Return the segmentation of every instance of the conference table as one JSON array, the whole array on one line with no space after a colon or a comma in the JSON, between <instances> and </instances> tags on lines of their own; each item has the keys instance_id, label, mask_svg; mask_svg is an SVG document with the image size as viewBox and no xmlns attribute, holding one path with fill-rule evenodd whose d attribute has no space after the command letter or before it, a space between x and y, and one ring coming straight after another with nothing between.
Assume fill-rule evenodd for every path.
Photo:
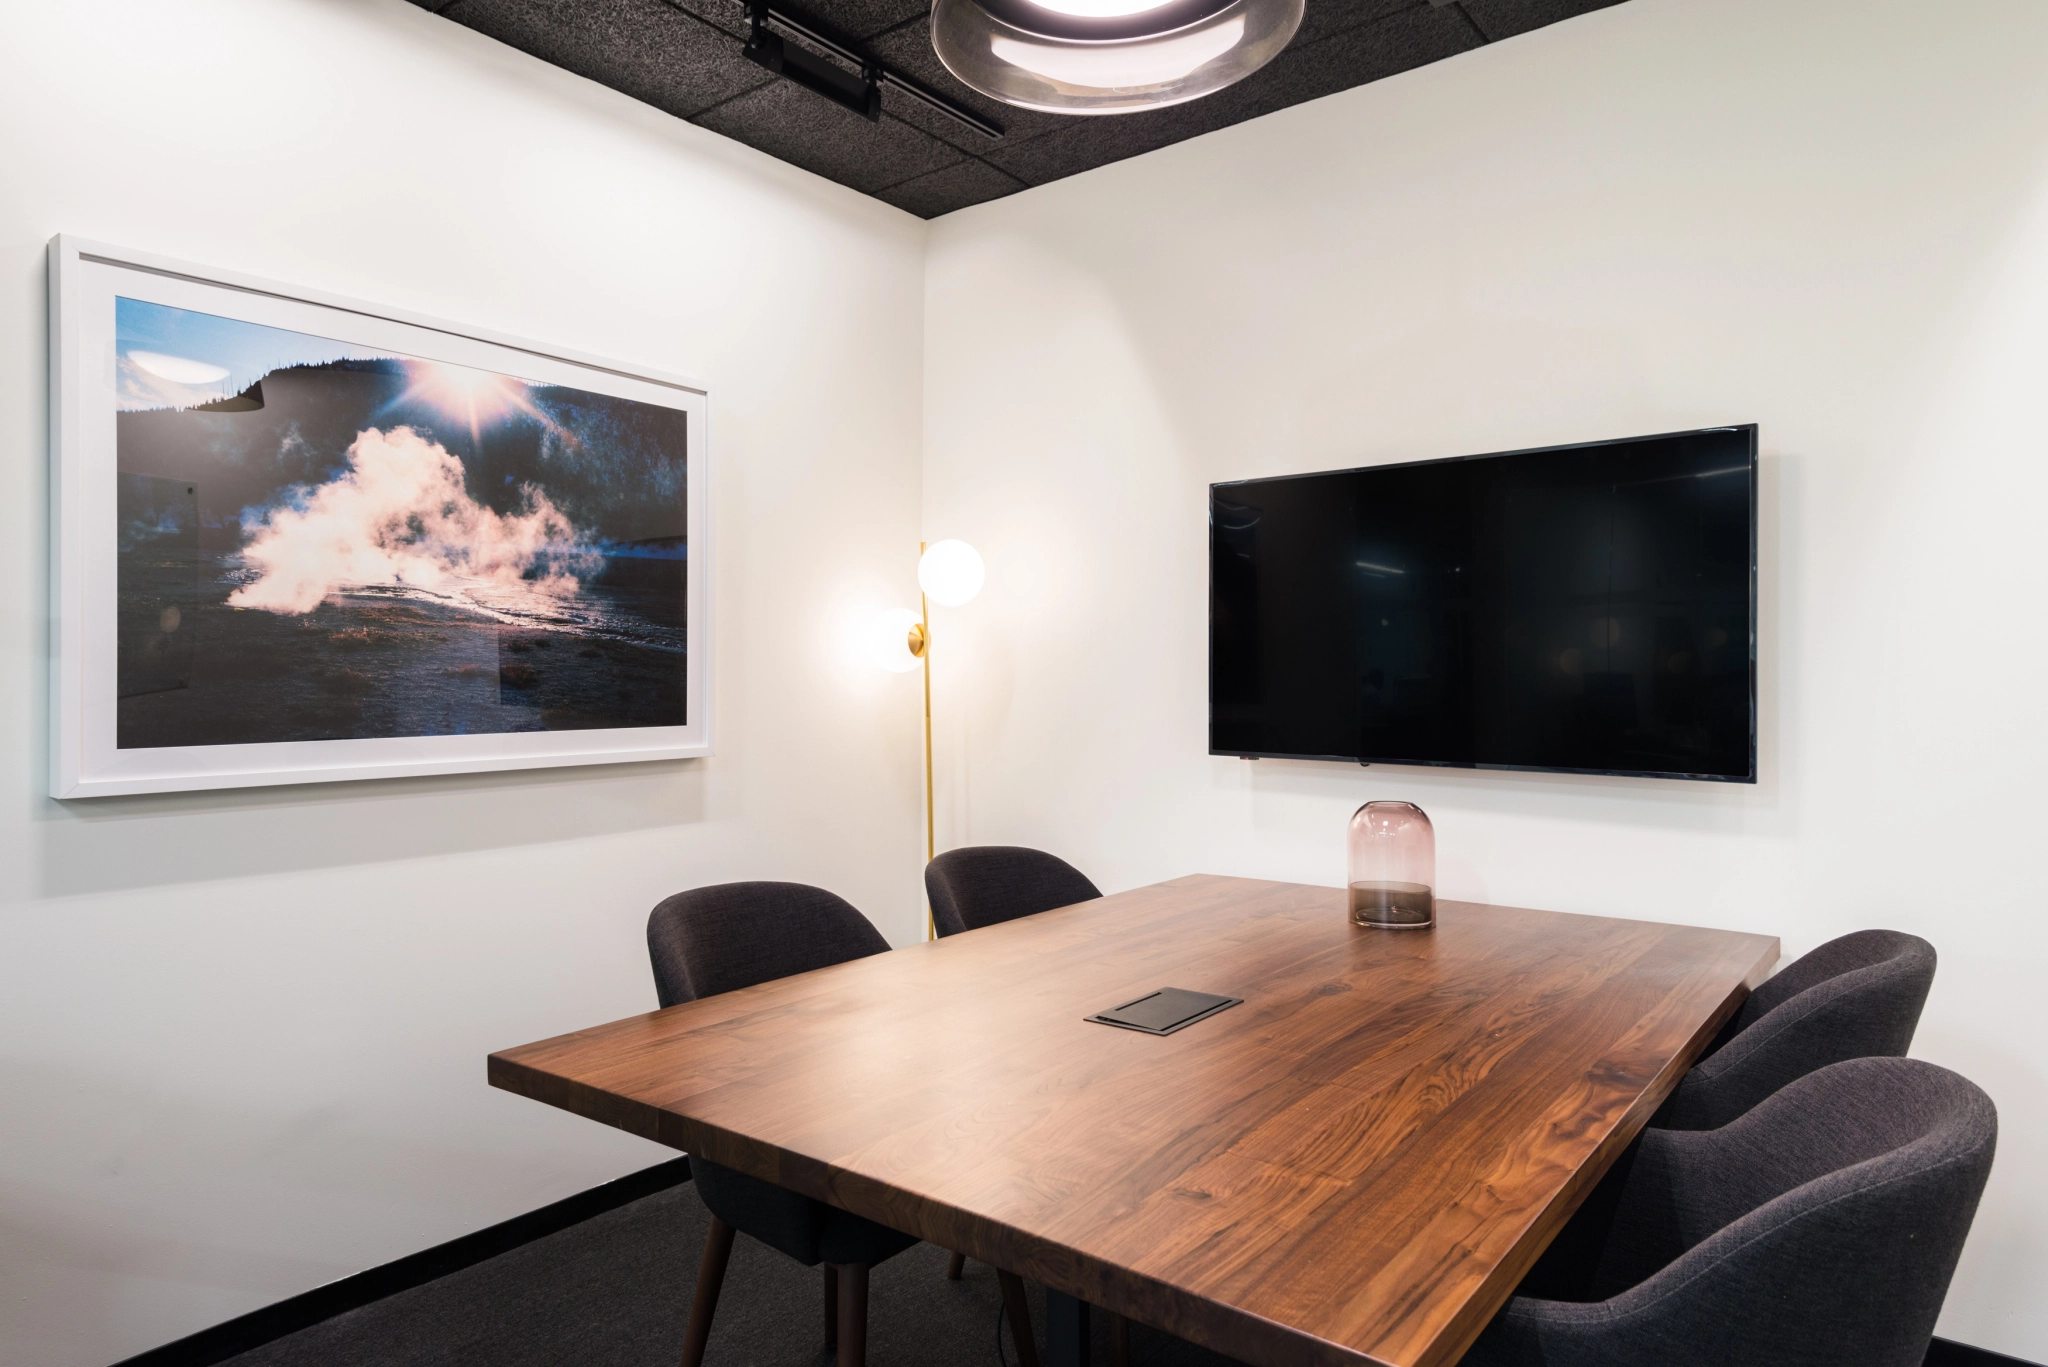
<instances>
[{"instance_id":1,"label":"conference table","mask_svg":"<svg viewBox=\"0 0 2048 1367\"><path fill-rule=\"evenodd\" d=\"M1556 1233L1778 956L1774 937L1632 920L1440 901L1434 930L1381 930L1351 924L1344 889L1204 875L1187 877L645 1014L490 1056L491 1084L755 1175L1040 1283L1047 1290L1049 1353L1056 1367L1088 1361L1088 1306L1102 1307L1259 1367L1317 1363L1429 1367L1457 1362ZM1169 1035L1114 1028L1085 1018L1169 986L1243 1000Z\"/></svg>"}]
</instances>

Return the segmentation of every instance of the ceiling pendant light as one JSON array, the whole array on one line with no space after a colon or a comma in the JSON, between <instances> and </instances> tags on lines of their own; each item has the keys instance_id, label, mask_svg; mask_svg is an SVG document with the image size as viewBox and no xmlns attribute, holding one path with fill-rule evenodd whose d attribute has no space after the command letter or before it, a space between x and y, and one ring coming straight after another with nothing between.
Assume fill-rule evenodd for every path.
<instances>
[{"instance_id":1,"label":"ceiling pendant light","mask_svg":"<svg viewBox=\"0 0 2048 1367\"><path fill-rule=\"evenodd\" d=\"M1303 0L936 0L932 12L932 40L938 56L955 77L979 92L1011 105L1064 114L1114 114L1164 107L1210 94L1256 71L1286 46L1302 20Z\"/></svg>"}]
</instances>

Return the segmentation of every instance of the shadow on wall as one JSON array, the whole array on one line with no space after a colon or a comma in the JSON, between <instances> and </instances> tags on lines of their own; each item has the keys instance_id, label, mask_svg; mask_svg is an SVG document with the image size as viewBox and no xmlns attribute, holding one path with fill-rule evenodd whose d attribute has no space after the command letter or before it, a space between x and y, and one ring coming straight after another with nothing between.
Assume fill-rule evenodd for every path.
<instances>
[{"instance_id":1,"label":"shadow on wall","mask_svg":"<svg viewBox=\"0 0 2048 1367\"><path fill-rule=\"evenodd\" d=\"M6 1342L27 1361L109 1361L484 1225L561 1193L532 1181L533 1162L481 1145L458 1146L378 1128L328 1105L302 1104L263 1110L174 1091L108 1072L0 1063L0 1089L17 1103L0 1116L0 1148L15 1158L14 1180L0 1184L0 1286ZM620 1136L618 1171L661 1160L664 1150ZM220 1240L222 1207L261 1211L260 1219L238 1225L234 1243ZM328 1230L322 1249L343 1259L305 1257L308 1227ZM451 1190L444 1174L469 1172L470 1180Z\"/></svg>"},{"instance_id":2,"label":"shadow on wall","mask_svg":"<svg viewBox=\"0 0 2048 1367\"><path fill-rule=\"evenodd\" d=\"M34 897L56 897L354 865L513 848L702 823L706 818L706 766L702 759L77 800L40 799L33 828Z\"/></svg>"},{"instance_id":3,"label":"shadow on wall","mask_svg":"<svg viewBox=\"0 0 2048 1367\"><path fill-rule=\"evenodd\" d=\"M1509 814L1525 814L1533 797L1549 805L1548 819L1682 832L1794 834L1796 811L1786 808L1772 784L1744 785L1700 781L1374 764L1363 768L1340 762L1265 759L1253 763L1215 756L1214 787L1246 783L1255 795L1349 801L1377 783L1427 806L1432 799L1446 807Z\"/></svg>"}]
</instances>

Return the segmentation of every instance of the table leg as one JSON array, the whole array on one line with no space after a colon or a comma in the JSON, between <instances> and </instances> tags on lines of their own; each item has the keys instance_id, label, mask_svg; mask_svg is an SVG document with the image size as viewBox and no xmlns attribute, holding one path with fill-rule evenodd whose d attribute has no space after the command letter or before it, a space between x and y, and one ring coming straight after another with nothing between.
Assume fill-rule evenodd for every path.
<instances>
[{"instance_id":1,"label":"table leg","mask_svg":"<svg viewBox=\"0 0 2048 1367\"><path fill-rule=\"evenodd\" d=\"M1046 1293L1047 1351L1047 1367L1090 1367L1090 1324L1088 1303L1049 1288Z\"/></svg>"}]
</instances>

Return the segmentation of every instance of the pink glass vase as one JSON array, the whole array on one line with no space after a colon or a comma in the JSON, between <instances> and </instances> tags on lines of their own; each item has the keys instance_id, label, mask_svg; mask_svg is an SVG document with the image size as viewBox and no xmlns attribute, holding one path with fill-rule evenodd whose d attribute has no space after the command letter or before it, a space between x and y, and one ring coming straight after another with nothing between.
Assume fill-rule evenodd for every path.
<instances>
[{"instance_id":1,"label":"pink glass vase","mask_svg":"<svg viewBox=\"0 0 2048 1367\"><path fill-rule=\"evenodd\" d=\"M1348 836L1349 904L1351 919L1361 926L1394 929L1427 928L1434 925L1435 850L1432 824L1419 807L1404 801L1373 801L1359 808L1350 821Z\"/></svg>"}]
</instances>

